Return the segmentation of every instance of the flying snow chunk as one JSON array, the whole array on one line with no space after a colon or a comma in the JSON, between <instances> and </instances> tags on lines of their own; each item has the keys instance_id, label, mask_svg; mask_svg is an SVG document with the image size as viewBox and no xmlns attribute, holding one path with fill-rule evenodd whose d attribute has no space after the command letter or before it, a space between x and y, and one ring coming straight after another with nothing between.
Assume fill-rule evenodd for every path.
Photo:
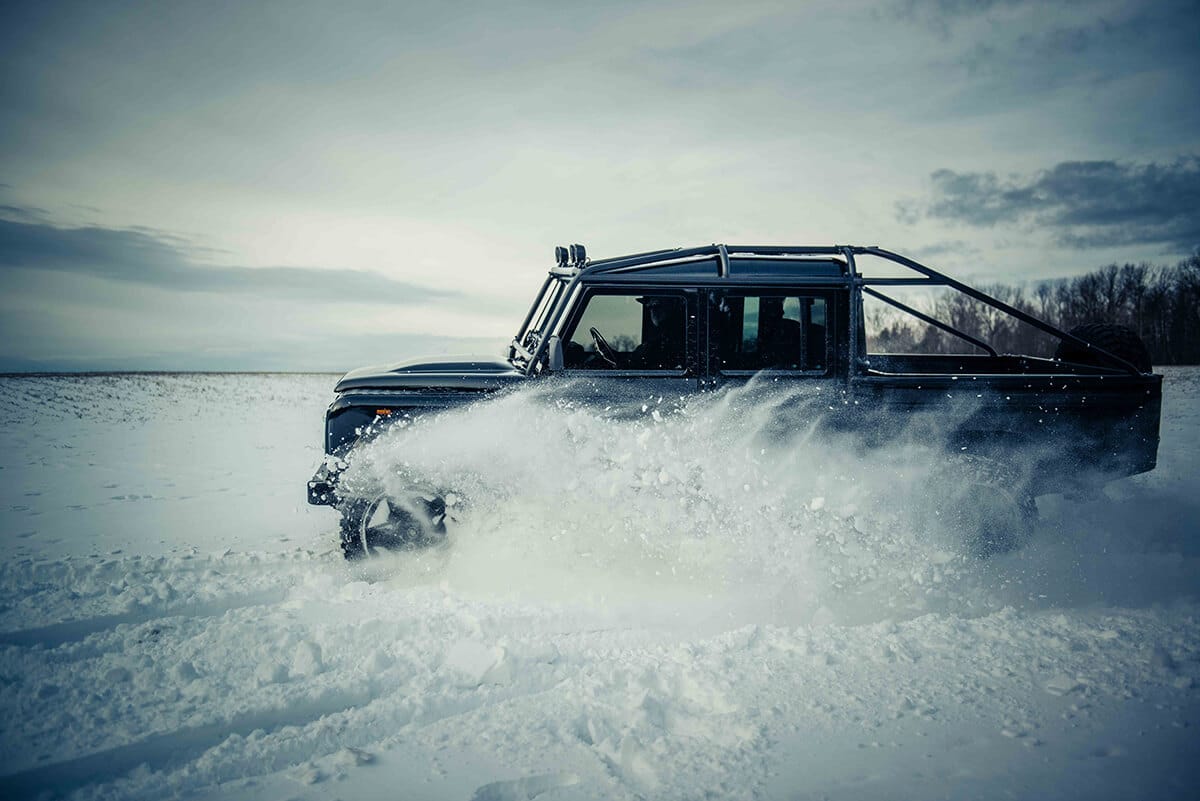
<instances>
[{"instance_id":1,"label":"flying snow chunk","mask_svg":"<svg viewBox=\"0 0 1200 801\"><path fill-rule=\"evenodd\" d=\"M367 751L361 749L350 747L346 747L336 753L333 760L336 765L342 768L352 768L364 765L371 764L375 758L373 754Z\"/></svg>"},{"instance_id":2,"label":"flying snow chunk","mask_svg":"<svg viewBox=\"0 0 1200 801\"><path fill-rule=\"evenodd\" d=\"M184 682L189 682L199 678L199 674L192 662L185 660L175 665L172 671L174 677L177 681Z\"/></svg>"},{"instance_id":3,"label":"flying snow chunk","mask_svg":"<svg viewBox=\"0 0 1200 801\"><path fill-rule=\"evenodd\" d=\"M286 666L281 663L270 661L259 664L255 671L255 676L257 681L260 686L282 683L288 681L288 670Z\"/></svg>"},{"instance_id":4,"label":"flying snow chunk","mask_svg":"<svg viewBox=\"0 0 1200 801\"><path fill-rule=\"evenodd\" d=\"M465 688L475 687L485 683L504 683L512 679L512 666L506 649L486 645L474 640L460 640L448 649L443 662L443 668L456 677L458 686Z\"/></svg>"},{"instance_id":5,"label":"flying snow chunk","mask_svg":"<svg viewBox=\"0 0 1200 801\"><path fill-rule=\"evenodd\" d=\"M298 676L315 675L323 670L322 653L319 645L309 641L300 642L294 652L291 669L291 673Z\"/></svg>"},{"instance_id":6,"label":"flying snow chunk","mask_svg":"<svg viewBox=\"0 0 1200 801\"><path fill-rule=\"evenodd\" d=\"M105 674L104 679L106 684L110 685L127 682L132 679L132 674L126 667L115 667L108 670Z\"/></svg>"},{"instance_id":7,"label":"flying snow chunk","mask_svg":"<svg viewBox=\"0 0 1200 801\"><path fill-rule=\"evenodd\" d=\"M1085 688L1085 684L1076 678L1064 673L1055 676L1045 683L1044 688L1048 693L1058 696L1063 696Z\"/></svg>"}]
</instances>

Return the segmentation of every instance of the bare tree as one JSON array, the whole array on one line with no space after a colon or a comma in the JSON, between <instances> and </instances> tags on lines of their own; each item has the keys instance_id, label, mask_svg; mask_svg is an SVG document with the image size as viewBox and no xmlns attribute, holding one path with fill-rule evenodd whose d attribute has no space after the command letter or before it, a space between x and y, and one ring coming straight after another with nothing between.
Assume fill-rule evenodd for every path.
<instances>
[{"instance_id":1,"label":"bare tree","mask_svg":"<svg viewBox=\"0 0 1200 801\"><path fill-rule=\"evenodd\" d=\"M1108 265L1074 278L1037 282L1030 293L1025 287L1006 285L983 287L986 292L1012 306L1066 330L1085 323L1110 322L1129 326L1143 338L1155 364L1200 364L1200 253L1173 266L1142 264ZM950 292L917 305L932 316L965 333L990 343L997 351L1047 356L1053 353L1058 340L961 293ZM875 352L942 353L972 352L974 346L890 307L878 307L867 313L868 349Z\"/></svg>"}]
</instances>

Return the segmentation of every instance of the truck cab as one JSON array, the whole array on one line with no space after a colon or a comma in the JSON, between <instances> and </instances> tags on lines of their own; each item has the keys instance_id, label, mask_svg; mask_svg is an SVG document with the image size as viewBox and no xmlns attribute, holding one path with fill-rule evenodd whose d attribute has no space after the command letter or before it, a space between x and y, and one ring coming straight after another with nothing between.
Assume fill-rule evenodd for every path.
<instances>
[{"instance_id":1,"label":"truck cab","mask_svg":"<svg viewBox=\"0 0 1200 801\"><path fill-rule=\"evenodd\" d=\"M732 382L742 382L764 369L789 380L846 377L849 351L846 333L851 315L847 262L832 252L813 253L807 248L802 257L786 253L732 253L723 246L656 252L581 264L575 251L559 248L559 260L508 352L511 362L535 375L557 373L598 378L652 379L683 391L697 391Z\"/></svg>"}]
</instances>

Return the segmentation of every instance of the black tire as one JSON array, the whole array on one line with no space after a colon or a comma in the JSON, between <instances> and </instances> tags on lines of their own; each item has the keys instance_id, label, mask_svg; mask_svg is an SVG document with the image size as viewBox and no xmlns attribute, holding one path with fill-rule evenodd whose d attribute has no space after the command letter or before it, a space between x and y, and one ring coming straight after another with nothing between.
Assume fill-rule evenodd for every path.
<instances>
[{"instance_id":1,"label":"black tire","mask_svg":"<svg viewBox=\"0 0 1200 801\"><path fill-rule=\"evenodd\" d=\"M372 498L358 498L344 502L341 508L340 544L345 558L351 560L378 555L382 551L391 552L418 549L436 544L445 538L445 505L441 498L424 499L418 496L403 502L382 494Z\"/></svg>"},{"instance_id":2,"label":"black tire","mask_svg":"<svg viewBox=\"0 0 1200 801\"><path fill-rule=\"evenodd\" d=\"M1089 343L1131 363L1142 373L1149 373L1152 369L1151 357L1144 343L1133 329L1122 325L1103 323L1090 323L1073 328L1069 333ZM1108 367L1115 366L1112 362L1090 350L1069 341L1061 341L1056 351L1055 358L1062 361Z\"/></svg>"},{"instance_id":3,"label":"black tire","mask_svg":"<svg viewBox=\"0 0 1200 801\"><path fill-rule=\"evenodd\" d=\"M938 516L961 540L970 554L980 557L993 556L1017 550L1029 540L1038 519L1036 503L1018 469L1014 466L993 458L963 454L951 457L939 472L937 479L940 486L937 508Z\"/></svg>"},{"instance_id":4,"label":"black tire","mask_svg":"<svg viewBox=\"0 0 1200 801\"><path fill-rule=\"evenodd\" d=\"M365 511L367 501L362 498L350 501L344 501L340 508L341 513L340 526L340 544L344 557L348 560L355 560L364 556L364 551L358 529Z\"/></svg>"},{"instance_id":5,"label":"black tire","mask_svg":"<svg viewBox=\"0 0 1200 801\"><path fill-rule=\"evenodd\" d=\"M971 487L949 511L949 523L961 532L968 552L977 557L996 556L1018 550L1029 540L1038 518L1037 507L1031 495L1013 495L1002 492L996 486L977 486Z\"/></svg>"}]
</instances>

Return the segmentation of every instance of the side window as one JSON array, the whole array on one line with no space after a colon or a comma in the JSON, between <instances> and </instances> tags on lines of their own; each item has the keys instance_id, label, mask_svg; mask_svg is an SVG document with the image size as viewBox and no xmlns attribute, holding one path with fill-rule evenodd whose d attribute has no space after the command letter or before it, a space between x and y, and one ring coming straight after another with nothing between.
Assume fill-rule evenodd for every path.
<instances>
[{"instance_id":1,"label":"side window","mask_svg":"<svg viewBox=\"0 0 1200 801\"><path fill-rule=\"evenodd\" d=\"M827 324L828 307L824 297L763 295L728 296L719 297L713 311L716 334L718 369L725 371L750 371L773 369L825 373L828 365Z\"/></svg>"},{"instance_id":2,"label":"side window","mask_svg":"<svg viewBox=\"0 0 1200 801\"><path fill-rule=\"evenodd\" d=\"M564 367L586 369L658 370L676 371L684 369L686 362L686 300L678 295L646 293L637 295L593 294L588 297L581 316L571 332L564 339Z\"/></svg>"}]
</instances>

